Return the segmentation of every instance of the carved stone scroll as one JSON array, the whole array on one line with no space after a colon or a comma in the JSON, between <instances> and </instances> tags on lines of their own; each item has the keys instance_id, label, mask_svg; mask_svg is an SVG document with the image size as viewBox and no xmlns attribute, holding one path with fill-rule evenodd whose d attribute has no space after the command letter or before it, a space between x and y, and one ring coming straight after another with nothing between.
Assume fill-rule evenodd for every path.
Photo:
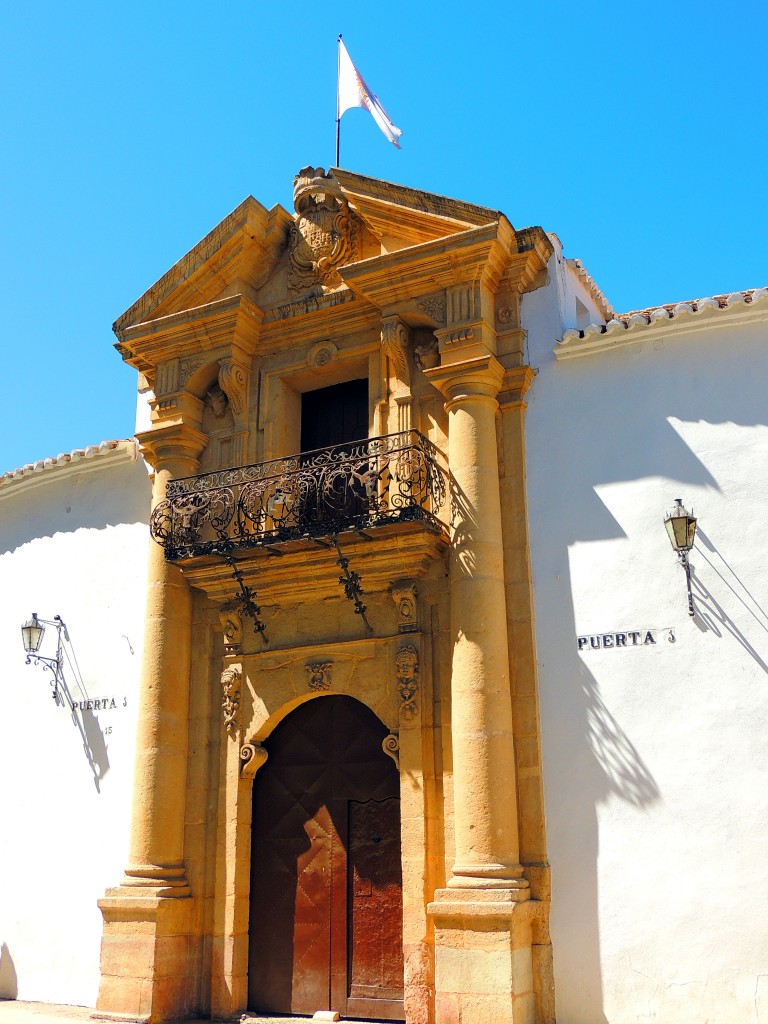
<instances>
[{"instance_id":1,"label":"carved stone scroll","mask_svg":"<svg viewBox=\"0 0 768 1024\"><path fill-rule=\"evenodd\" d=\"M266 762L268 758L268 751L259 743L247 743L242 746L240 750L241 772L241 778L252 780L257 772Z\"/></svg>"},{"instance_id":2,"label":"carved stone scroll","mask_svg":"<svg viewBox=\"0 0 768 1024\"><path fill-rule=\"evenodd\" d=\"M228 399L233 414L236 418L240 417L247 405L248 371L244 365L232 359L221 359L219 365L218 383Z\"/></svg>"},{"instance_id":3,"label":"carved stone scroll","mask_svg":"<svg viewBox=\"0 0 768 1024\"><path fill-rule=\"evenodd\" d=\"M400 713L405 720L411 720L418 714L418 705L417 700L419 689L419 656L418 649L411 643L400 648L396 657L397 686L400 699Z\"/></svg>"},{"instance_id":4,"label":"carved stone scroll","mask_svg":"<svg viewBox=\"0 0 768 1024\"><path fill-rule=\"evenodd\" d=\"M332 670L333 662L330 661L326 662L312 662L305 665L305 670L308 676L308 683L309 689L317 691L330 689L332 684Z\"/></svg>"},{"instance_id":5,"label":"carved stone scroll","mask_svg":"<svg viewBox=\"0 0 768 1024\"><path fill-rule=\"evenodd\" d=\"M400 768L400 763L399 752L400 748L398 734L390 732L382 742L382 749L387 756L391 757L399 772Z\"/></svg>"},{"instance_id":6,"label":"carved stone scroll","mask_svg":"<svg viewBox=\"0 0 768 1024\"><path fill-rule=\"evenodd\" d=\"M221 676L223 717L225 727L230 737L234 737L239 723L239 713L240 707L242 671L240 665L231 665L224 670Z\"/></svg>"},{"instance_id":7,"label":"carved stone scroll","mask_svg":"<svg viewBox=\"0 0 768 1024\"><path fill-rule=\"evenodd\" d=\"M382 349L389 359L396 377L406 386L410 386L410 370L407 352L409 337L408 328L397 316L385 318L382 323L381 336Z\"/></svg>"}]
</instances>

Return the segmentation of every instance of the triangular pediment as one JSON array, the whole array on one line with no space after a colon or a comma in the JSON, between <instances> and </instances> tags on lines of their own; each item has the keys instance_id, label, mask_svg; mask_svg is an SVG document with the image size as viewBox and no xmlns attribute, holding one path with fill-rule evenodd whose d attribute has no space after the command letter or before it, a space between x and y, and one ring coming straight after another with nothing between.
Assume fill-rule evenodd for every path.
<instances>
[{"instance_id":1,"label":"triangular pediment","mask_svg":"<svg viewBox=\"0 0 768 1024\"><path fill-rule=\"evenodd\" d=\"M292 215L278 204L269 211L250 195L227 216L154 284L114 323L113 328L119 337L123 331L146 321L155 320L240 293L254 302L257 291L269 277L286 244L287 234L293 221Z\"/></svg>"},{"instance_id":2,"label":"triangular pediment","mask_svg":"<svg viewBox=\"0 0 768 1024\"><path fill-rule=\"evenodd\" d=\"M332 168L330 172L340 185L343 194L354 211L381 242L383 251L388 252L429 241L440 239L469 228L486 225L499 220L504 215L492 209L359 174L339 168Z\"/></svg>"},{"instance_id":3,"label":"triangular pediment","mask_svg":"<svg viewBox=\"0 0 768 1024\"><path fill-rule=\"evenodd\" d=\"M412 251L417 264L423 247L449 244L454 237L464 250L468 239L497 229L513 233L507 249L521 252L530 247L525 232L515 232L502 213L489 208L335 168L326 173L322 168L303 167L294 180L295 215L278 204L269 211L250 195L141 296L113 325L127 359L138 354L139 337L149 331L158 337L151 344L157 346L160 329L176 330L176 318L194 310L198 319L207 315L204 311L239 297L257 315L265 314L267 321L286 304L319 299L325 294L349 288L373 302L358 280L363 272L368 275L397 255L400 263Z\"/></svg>"}]
</instances>

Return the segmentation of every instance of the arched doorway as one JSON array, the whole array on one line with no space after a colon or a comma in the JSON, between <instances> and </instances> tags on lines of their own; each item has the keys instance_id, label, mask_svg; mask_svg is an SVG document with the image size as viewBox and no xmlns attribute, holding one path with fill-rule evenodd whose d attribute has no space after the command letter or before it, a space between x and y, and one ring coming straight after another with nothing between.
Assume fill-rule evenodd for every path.
<instances>
[{"instance_id":1,"label":"arched doorway","mask_svg":"<svg viewBox=\"0 0 768 1024\"><path fill-rule=\"evenodd\" d=\"M264 1012L309 1014L330 1008L343 1014L385 1020L403 1020L402 888L400 830L399 776L394 763L381 748L388 731L371 710L357 700L344 696L325 696L306 702L289 715L264 743L270 757L254 781L253 805L248 1007Z\"/></svg>"}]
</instances>

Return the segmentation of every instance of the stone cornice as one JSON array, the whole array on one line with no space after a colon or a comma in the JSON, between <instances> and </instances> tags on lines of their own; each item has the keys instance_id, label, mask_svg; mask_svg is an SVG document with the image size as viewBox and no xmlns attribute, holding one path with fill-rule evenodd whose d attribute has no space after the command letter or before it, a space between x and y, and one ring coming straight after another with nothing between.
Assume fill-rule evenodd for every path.
<instances>
[{"instance_id":1,"label":"stone cornice","mask_svg":"<svg viewBox=\"0 0 768 1024\"><path fill-rule=\"evenodd\" d=\"M491 353L484 355L424 370L424 374L430 381L446 398L446 408L467 398L481 396L495 399L503 383L505 372L500 362Z\"/></svg>"},{"instance_id":2,"label":"stone cornice","mask_svg":"<svg viewBox=\"0 0 768 1024\"><path fill-rule=\"evenodd\" d=\"M556 359L562 360L611 351L633 345L647 338L663 336L669 338L760 322L768 321L768 287L760 289L733 293L728 296L714 297L641 311L616 317L605 324L592 324L582 330L567 330L554 349Z\"/></svg>"},{"instance_id":3,"label":"stone cornice","mask_svg":"<svg viewBox=\"0 0 768 1024\"><path fill-rule=\"evenodd\" d=\"M148 463L157 471L162 468L164 463L177 463L172 472L173 477L181 477L192 474L196 471L196 463L209 440L208 435L178 418L172 421L166 421L148 430L135 435L142 454ZM180 473L178 464L182 464L183 469Z\"/></svg>"},{"instance_id":4,"label":"stone cornice","mask_svg":"<svg viewBox=\"0 0 768 1024\"><path fill-rule=\"evenodd\" d=\"M377 256L340 268L340 276L352 290L382 310L410 300L416 296L434 293L437 289L487 277L491 286L501 275L516 245L514 230L506 219L386 254Z\"/></svg>"},{"instance_id":5,"label":"stone cornice","mask_svg":"<svg viewBox=\"0 0 768 1024\"><path fill-rule=\"evenodd\" d=\"M527 365L505 369L503 381L498 396L498 401L502 409L511 407L522 402L529 388L535 377L536 371L531 367Z\"/></svg>"},{"instance_id":6,"label":"stone cornice","mask_svg":"<svg viewBox=\"0 0 768 1024\"><path fill-rule=\"evenodd\" d=\"M119 341L115 346L125 361L143 372L151 375L159 362L234 347L250 355L255 349L264 315L262 310L242 295L235 295L123 329L118 332Z\"/></svg>"}]
</instances>

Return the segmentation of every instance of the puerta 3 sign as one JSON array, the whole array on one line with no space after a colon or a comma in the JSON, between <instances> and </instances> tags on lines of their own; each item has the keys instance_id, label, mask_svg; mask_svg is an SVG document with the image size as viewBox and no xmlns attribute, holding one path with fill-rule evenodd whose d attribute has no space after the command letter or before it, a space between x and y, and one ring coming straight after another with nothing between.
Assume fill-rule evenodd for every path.
<instances>
[{"instance_id":1,"label":"puerta 3 sign","mask_svg":"<svg viewBox=\"0 0 768 1024\"><path fill-rule=\"evenodd\" d=\"M662 630L654 629L647 629L610 632L599 634L577 636L577 645L580 652L586 650L613 649L656 645L658 634L666 633L668 642L674 643L676 639L674 631L671 627Z\"/></svg>"}]
</instances>

